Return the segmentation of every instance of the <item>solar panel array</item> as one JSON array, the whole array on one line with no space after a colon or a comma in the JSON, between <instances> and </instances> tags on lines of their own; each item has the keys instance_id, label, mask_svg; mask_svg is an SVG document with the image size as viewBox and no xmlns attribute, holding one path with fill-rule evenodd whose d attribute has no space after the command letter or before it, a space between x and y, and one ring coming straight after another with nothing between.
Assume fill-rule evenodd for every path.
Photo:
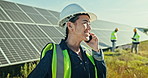
<instances>
[{"instance_id":1,"label":"solar panel array","mask_svg":"<svg viewBox=\"0 0 148 78\"><path fill-rule=\"evenodd\" d=\"M57 25L57 24L59 17L59 12L43 9L35 7L28 6L20 4L0 0L0 67L22 63L39 60L41 49L49 42L59 43L62 38L64 37L65 31ZM103 21L98 20L92 23L92 32L96 34L99 37L100 45L101 48L106 48L111 46L110 40L110 35L114 28L118 27L120 30L118 33L119 39L117 43L117 45L121 45L126 44L131 42L131 38L133 34L132 29L134 28L129 26ZM139 32L142 37L142 40L148 40L148 37L144 35L142 34L144 33Z\"/></svg>"},{"instance_id":2,"label":"solar panel array","mask_svg":"<svg viewBox=\"0 0 148 78\"><path fill-rule=\"evenodd\" d=\"M4 1L0 0L0 67L16 64L32 61L38 60L40 56L40 53L42 49L46 44L50 42L59 43L60 39L64 37L63 33L57 29L59 29L58 25L57 27L57 23L59 16L59 12L47 10L39 8L33 7L15 3Z\"/></svg>"}]
</instances>

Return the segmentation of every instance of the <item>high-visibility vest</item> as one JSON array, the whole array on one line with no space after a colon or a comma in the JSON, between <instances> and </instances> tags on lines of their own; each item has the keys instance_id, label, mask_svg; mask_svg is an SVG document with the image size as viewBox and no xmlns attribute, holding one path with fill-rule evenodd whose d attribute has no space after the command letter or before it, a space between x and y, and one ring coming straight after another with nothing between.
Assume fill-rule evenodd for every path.
<instances>
[{"instance_id":1,"label":"high-visibility vest","mask_svg":"<svg viewBox=\"0 0 148 78\"><path fill-rule=\"evenodd\" d=\"M69 55L67 50L65 49L66 50L62 50L60 47L60 45L52 43L51 43L47 44L47 45L42 51L41 55L41 59L45 56L46 52L50 50L53 50L52 63L52 78L71 78L71 63ZM95 68L95 78L98 78L97 71L97 69L95 65L94 59L93 59L92 55L88 54L87 51L91 51L90 50L86 50L86 53L87 56L94 66Z\"/></svg>"},{"instance_id":2,"label":"high-visibility vest","mask_svg":"<svg viewBox=\"0 0 148 78\"><path fill-rule=\"evenodd\" d=\"M140 39L139 40L140 36L138 35L138 33L135 34L134 37L133 37L134 39L132 39L132 42L139 42L140 41ZM135 39L135 40L134 40Z\"/></svg>"},{"instance_id":3,"label":"high-visibility vest","mask_svg":"<svg viewBox=\"0 0 148 78\"><path fill-rule=\"evenodd\" d=\"M111 34L111 40L117 40L117 35L115 31L114 30Z\"/></svg>"}]
</instances>

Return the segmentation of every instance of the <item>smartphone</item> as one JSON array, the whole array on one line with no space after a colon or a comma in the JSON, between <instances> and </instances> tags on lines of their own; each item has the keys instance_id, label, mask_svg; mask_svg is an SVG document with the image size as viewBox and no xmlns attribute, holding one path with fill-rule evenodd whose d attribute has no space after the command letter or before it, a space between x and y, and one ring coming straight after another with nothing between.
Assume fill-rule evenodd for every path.
<instances>
[{"instance_id":1,"label":"smartphone","mask_svg":"<svg viewBox=\"0 0 148 78\"><path fill-rule=\"evenodd\" d=\"M89 39L90 40L84 42L88 43L92 40L92 36L90 34Z\"/></svg>"}]
</instances>

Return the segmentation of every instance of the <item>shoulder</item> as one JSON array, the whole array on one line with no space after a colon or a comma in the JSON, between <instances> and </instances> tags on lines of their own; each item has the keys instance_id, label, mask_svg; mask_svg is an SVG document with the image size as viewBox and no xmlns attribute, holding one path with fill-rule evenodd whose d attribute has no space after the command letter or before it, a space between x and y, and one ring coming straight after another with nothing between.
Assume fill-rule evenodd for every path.
<instances>
[{"instance_id":1,"label":"shoulder","mask_svg":"<svg viewBox=\"0 0 148 78\"><path fill-rule=\"evenodd\" d=\"M41 58L40 56L41 60L45 55L50 54L52 54L54 46L53 47L54 43L49 43L47 44L46 45L42 50L41 53Z\"/></svg>"}]
</instances>

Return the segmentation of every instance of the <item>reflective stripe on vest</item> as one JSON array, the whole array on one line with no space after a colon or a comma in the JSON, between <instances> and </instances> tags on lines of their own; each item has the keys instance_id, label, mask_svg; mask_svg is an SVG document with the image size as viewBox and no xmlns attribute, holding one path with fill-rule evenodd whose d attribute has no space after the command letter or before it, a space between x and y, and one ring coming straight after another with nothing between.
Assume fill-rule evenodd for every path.
<instances>
[{"instance_id":1,"label":"reflective stripe on vest","mask_svg":"<svg viewBox=\"0 0 148 78\"><path fill-rule=\"evenodd\" d=\"M114 30L111 34L111 40L117 40L117 36L115 31Z\"/></svg>"},{"instance_id":2,"label":"reflective stripe on vest","mask_svg":"<svg viewBox=\"0 0 148 78\"><path fill-rule=\"evenodd\" d=\"M54 48L53 52L52 63L52 78L71 78L71 62L69 57L68 52L67 50L62 50L64 51L61 50L60 45L58 45L54 44L53 50ZM60 52L63 53L63 57L57 57L58 53L60 53ZM60 64L62 63L60 62L63 62L64 60L64 66ZM64 69L64 71L63 71L58 68ZM64 59L63 61L59 61L63 59ZM59 68L58 65L61 65ZM59 49L59 52L56 52L58 51ZM60 59L57 59L58 58Z\"/></svg>"},{"instance_id":3,"label":"reflective stripe on vest","mask_svg":"<svg viewBox=\"0 0 148 78\"><path fill-rule=\"evenodd\" d=\"M48 49L46 48L50 48L51 51L51 48L53 49L52 64L52 78L71 78L71 63L69 55L67 50L65 50L67 49L63 50L59 47L61 46L57 44L50 45L52 44L48 44L45 48L45 50L43 50L42 54L45 54L43 55L42 55L42 59L46 53ZM95 78L98 78L97 72L97 68L96 68L94 60L92 56L86 52L86 54L90 61L91 61L95 68ZM90 50L85 50L88 51ZM52 47L50 46L54 46Z\"/></svg>"},{"instance_id":4,"label":"reflective stripe on vest","mask_svg":"<svg viewBox=\"0 0 148 78\"><path fill-rule=\"evenodd\" d=\"M140 40L139 41L140 36L136 33L136 34L133 38L137 40L131 40L134 42L139 42Z\"/></svg>"}]
</instances>

